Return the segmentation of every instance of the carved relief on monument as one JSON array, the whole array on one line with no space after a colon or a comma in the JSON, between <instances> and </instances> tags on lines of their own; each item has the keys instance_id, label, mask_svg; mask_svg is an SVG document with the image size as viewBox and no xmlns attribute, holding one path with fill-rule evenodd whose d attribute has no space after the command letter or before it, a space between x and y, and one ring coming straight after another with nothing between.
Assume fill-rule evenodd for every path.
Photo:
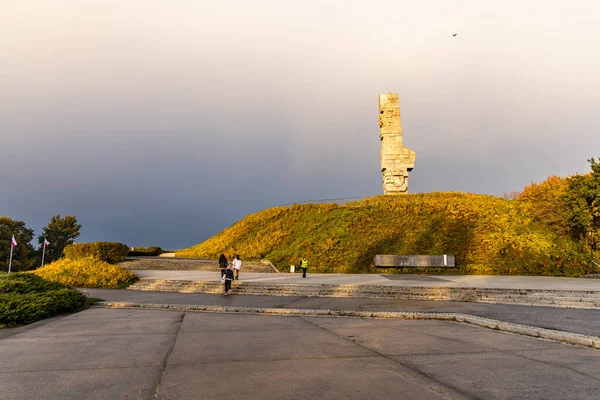
<instances>
[{"instance_id":1,"label":"carved relief on monument","mask_svg":"<svg viewBox=\"0 0 600 400\"><path fill-rule=\"evenodd\" d=\"M382 182L385 194L404 193L408 191L408 185L407 180L408 176L407 172L402 169L395 170L391 169L382 169L383 177L383 182Z\"/></svg>"},{"instance_id":2,"label":"carved relief on monument","mask_svg":"<svg viewBox=\"0 0 600 400\"><path fill-rule=\"evenodd\" d=\"M379 115L380 137L382 144L380 162L381 160L382 183L384 194L400 194L407 193L408 189L408 172L413 169L416 157L415 152L403 146L399 103L398 94L392 93L379 95Z\"/></svg>"}]
</instances>

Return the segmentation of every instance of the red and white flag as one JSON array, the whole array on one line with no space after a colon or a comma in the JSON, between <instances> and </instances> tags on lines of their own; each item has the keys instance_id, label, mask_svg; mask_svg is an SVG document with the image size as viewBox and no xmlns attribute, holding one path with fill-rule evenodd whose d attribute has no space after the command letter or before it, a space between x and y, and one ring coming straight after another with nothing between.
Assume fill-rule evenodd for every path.
<instances>
[{"instance_id":1,"label":"red and white flag","mask_svg":"<svg viewBox=\"0 0 600 400\"><path fill-rule=\"evenodd\" d=\"M11 247L13 247L17 246L17 242L14 237L14 236L13 234L11 241Z\"/></svg>"},{"instance_id":2,"label":"red and white flag","mask_svg":"<svg viewBox=\"0 0 600 400\"><path fill-rule=\"evenodd\" d=\"M44 246L47 247L50 245L50 241L49 243L45 238L44 241Z\"/></svg>"}]
</instances>

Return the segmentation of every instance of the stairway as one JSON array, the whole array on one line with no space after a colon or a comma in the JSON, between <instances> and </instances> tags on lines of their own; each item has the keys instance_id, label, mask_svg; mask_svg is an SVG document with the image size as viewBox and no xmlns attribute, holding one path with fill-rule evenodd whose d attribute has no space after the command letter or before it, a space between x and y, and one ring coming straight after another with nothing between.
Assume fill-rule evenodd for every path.
<instances>
[{"instance_id":1,"label":"stairway","mask_svg":"<svg viewBox=\"0 0 600 400\"><path fill-rule=\"evenodd\" d=\"M489 303L498 304L509 304L579 308L600 308L600 291L537 290L523 289L499 289L469 288L402 286L376 285L290 284L283 284L260 282L233 282L231 294L244 295L320 297L343 298L401 299L412 300L434 300ZM127 289L166 292L223 294L223 285L216 281L155 280L151 279L142 279L132 285Z\"/></svg>"},{"instance_id":2,"label":"stairway","mask_svg":"<svg viewBox=\"0 0 600 400\"><path fill-rule=\"evenodd\" d=\"M127 287L127 289L149 291L168 292L191 293L221 294L224 291L223 286L220 282L206 281L189 281L142 279Z\"/></svg>"}]
</instances>

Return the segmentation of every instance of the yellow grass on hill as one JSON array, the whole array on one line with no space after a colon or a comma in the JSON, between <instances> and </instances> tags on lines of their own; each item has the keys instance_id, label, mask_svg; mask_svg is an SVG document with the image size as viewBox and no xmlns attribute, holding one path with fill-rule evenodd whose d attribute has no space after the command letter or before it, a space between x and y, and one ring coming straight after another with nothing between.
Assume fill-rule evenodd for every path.
<instances>
[{"instance_id":1,"label":"yellow grass on hill","mask_svg":"<svg viewBox=\"0 0 600 400\"><path fill-rule=\"evenodd\" d=\"M509 200L487 195L437 192L433 193L396 196L378 196L342 205L332 204L311 204L271 208L248 216L204 242L176 253L177 257L204 257L217 258L222 252L229 256L238 254L244 259L269 259L281 270L292 264L297 264L302 255L308 256L312 272L382 272L371 264L375 254L426 254L430 255L455 254L459 272L473 274L512 274L577 276L589 272L585 246L555 226L566 222L548 194L542 214L532 199ZM535 190L544 192L545 188L530 187L528 191L534 199ZM558 188L562 187L560 182L550 182Z\"/></svg>"}]
</instances>

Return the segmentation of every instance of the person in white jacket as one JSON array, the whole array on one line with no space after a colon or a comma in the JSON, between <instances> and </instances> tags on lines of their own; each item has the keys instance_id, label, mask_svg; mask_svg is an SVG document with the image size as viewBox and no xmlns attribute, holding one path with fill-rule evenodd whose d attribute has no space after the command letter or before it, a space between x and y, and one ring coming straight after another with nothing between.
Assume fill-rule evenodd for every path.
<instances>
[{"instance_id":1,"label":"person in white jacket","mask_svg":"<svg viewBox=\"0 0 600 400\"><path fill-rule=\"evenodd\" d=\"M234 278L235 280L239 280L239 273L242 266L242 262L239 256L240 255L236 255L232 263L233 264L234 274Z\"/></svg>"}]
</instances>

